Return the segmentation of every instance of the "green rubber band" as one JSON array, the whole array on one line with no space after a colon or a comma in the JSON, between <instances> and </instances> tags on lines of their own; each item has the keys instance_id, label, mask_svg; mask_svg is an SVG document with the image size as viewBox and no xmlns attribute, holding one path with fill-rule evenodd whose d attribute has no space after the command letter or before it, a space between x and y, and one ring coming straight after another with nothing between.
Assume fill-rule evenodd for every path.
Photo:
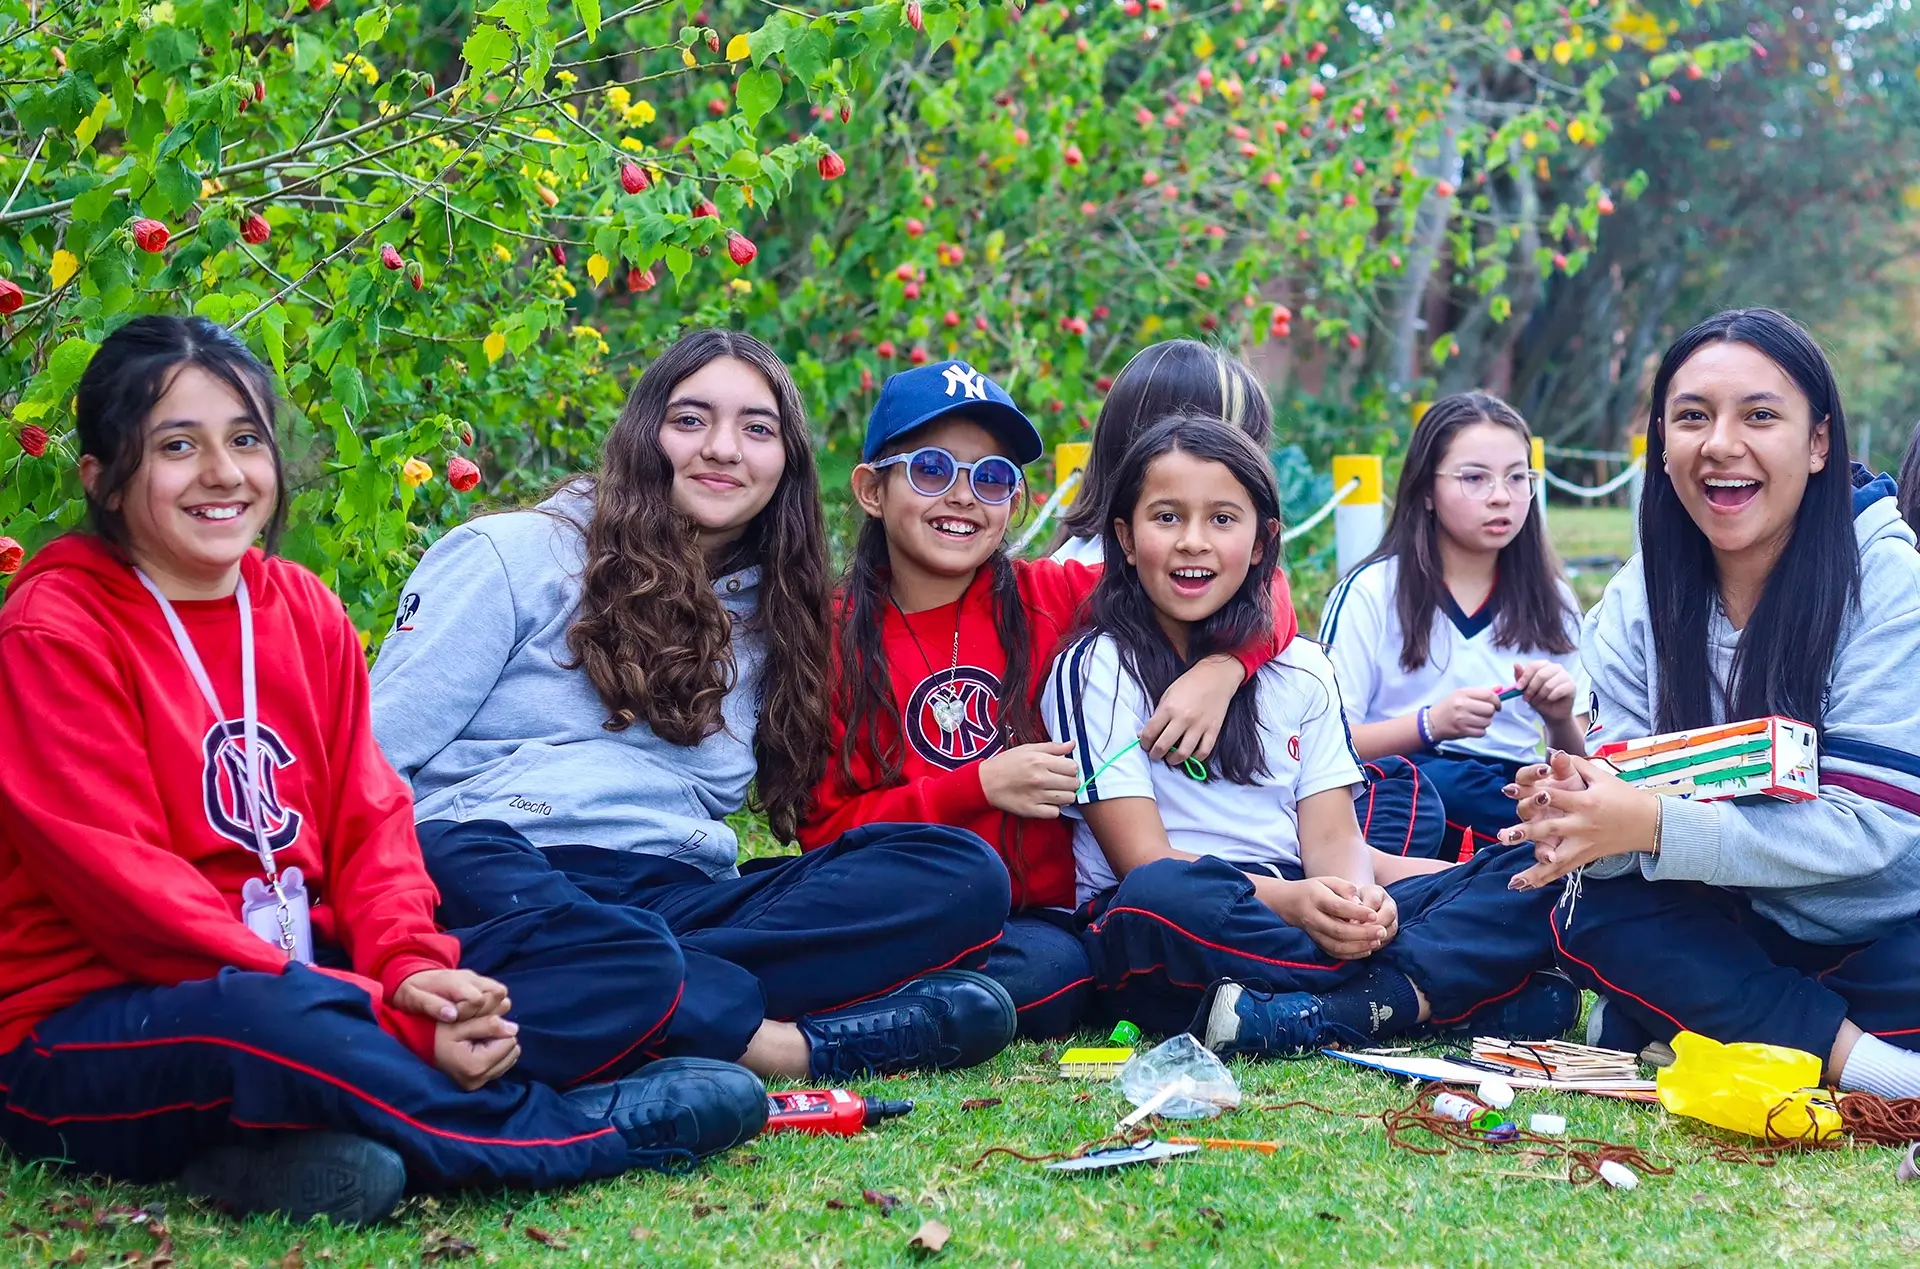
<instances>
[{"instance_id":1,"label":"green rubber band","mask_svg":"<svg viewBox=\"0 0 1920 1269\"><path fill-rule=\"evenodd\" d=\"M1085 779L1075 790L1076 799L1095 781L1123 757L1140 746L1141 741L1137 738L1106 760L1093 774ZM1210 777L1205 762L1190 756L1181 761L1181 767L1189 777L1197 782L1204 782Z\"/></svg>"}]
</instances>

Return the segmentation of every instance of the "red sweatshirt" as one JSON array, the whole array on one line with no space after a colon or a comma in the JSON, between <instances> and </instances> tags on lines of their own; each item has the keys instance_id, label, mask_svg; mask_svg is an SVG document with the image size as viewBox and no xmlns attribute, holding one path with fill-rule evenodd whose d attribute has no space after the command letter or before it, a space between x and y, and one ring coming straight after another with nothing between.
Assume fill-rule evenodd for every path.
<instances>
[{"instance_id":1,"label":"red sweatshirt","mask_svg":"<svg viewBox=\"0 0 1920 1269\"><path fill-rule=\"evenodd\" d=\"M279 973L288 958L241 923L241 887L262 871L223 750L240 744L219 732L155 601L128 566L97 539L77 533L51 543L14 579L0 617L0 1053L22 1042L36 1022L100 989L128 983L170 985L213 977L223 967ZM379 1003L413 972L457 966L460 947L433 923L437 896L418 851L408 789L386 762L371 732L366 665L359 640L338 599L311 572L254 550L243 563L255 620L259 727L278 867L300 867L311 899L314 942L342 948L375 1003L381 1025L430 1061L435 1024ZM175 603L225 710L237 720L242 699L237 604L229 599Z\"/></svg>"},{"instance_id":2,"label":"red sweatshirt","mask_svg":"<svg viewBox=\"0 0 1920 1269\"><path fill-rule=\"evenodd\" d=\"M1074 878L1070 820L1011 817L987 800L979 772L981 763L1005 748L1000 730L1001 681L1007 659L994 622L991 571L982 568L958 603L907 615L887 604L883 618L882 643L894 696L903 708L903 783L879 789L879 763L865 750L855 754L856 793L840 777L839 756L848 720L833 717L828 773L815 791L811 812L798 831L803 850L818 849L859 825L878 822L938 823L972 830L1000 851L1013 881L1013 908L1074 906ZM1059 645L1076 626L1080 607L1101 574L1099 567L1044 561L1014 561L1016 582L1029 619L1031 691L1036 702ZM1298 629L1284 575L1275 573L1276 642L1240 655L1250 674L1277 653ZM947 733L938 724L928 698L951 679L966 709L957 732ZM957 620L959 635L958 670L950 676Z\"/></svg>"}]
</instances>

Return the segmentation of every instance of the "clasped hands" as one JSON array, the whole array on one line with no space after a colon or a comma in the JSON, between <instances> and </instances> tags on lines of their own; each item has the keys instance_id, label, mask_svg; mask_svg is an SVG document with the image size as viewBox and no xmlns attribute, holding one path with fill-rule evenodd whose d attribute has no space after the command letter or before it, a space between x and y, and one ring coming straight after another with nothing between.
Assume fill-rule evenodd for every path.
<instances>
[{"instance_id":1,"label":"clasped hands","mask_svg":"<svg viewBox=\"0 0 1920 1269\"><path fill-rule=\"evenodd\" d=\"M1502 844L1534 843L1536 865L1512 877L1508 886L1516 891L1540 888L1591 862L1610 856L1657 850L1658 796L1629 785L1604 764L1555 749L1546 763L1523 767L1504 792L1515 800L1520 824L1499 833Z\"/></svg>"},{"instance_id":2,"label":"clasped hands","mask_svg":"<svg viewBox=\"0 0 1920 1269\"><path fill-rule=\"evenodd\" d=\"M1288 924L1308 934L1322 950L1343 960L1362 959L1379 950L1398 934L1397 905L1384 888L1376 884L1358 885L1340 876L1318 876L1285 883L1271 905Z\"/></svg>"},{"instance_id":3,"label":"clasped hands","mask_svg":"<svg viewBox=\"0 0 1920 1269\"><path fill-rule=\"evenodd\" d=\"M503 984L468 970L455 968L420 971L403 980L395 990L389 1003L399 1011L432 1019L436 1023L434 1065L467 1091L477 1090L512 1068L521 1053L517 1038L518 1025L506 1017L512 1003Z\"/></svg>"}]
</instances>

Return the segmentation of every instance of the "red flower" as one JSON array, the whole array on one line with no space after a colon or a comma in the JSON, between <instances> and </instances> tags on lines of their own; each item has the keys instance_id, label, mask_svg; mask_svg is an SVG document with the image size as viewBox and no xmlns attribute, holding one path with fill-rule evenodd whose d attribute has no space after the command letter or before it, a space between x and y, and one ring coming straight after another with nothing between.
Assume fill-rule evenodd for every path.
<instances>
[{"instance_id":1,"label":"red flower","mask_svg":"<svg viewBox=\"0 0 1920 1269\"><path fill-rule=\"evenodd\" d=\"M24 304L24 292L18 285L7 279L0 279L0 314L9 314L18 310Z\"/></svg>"},{"instance_id":2,"label":"red flower","mask_svg":"<svg viewBox=\"0 0 1920 1269\"><path fill-rule=\"evenodd\" d=\"M918 0L908 0L905 6L905 15L910 26L917 32L924 32L924 21L922 7Z\"/></svg>"},{"instance_id":3,"label":"red flower","mask_svg":"<svg viewBox=\"0 0 1920 1269\"><path fill-rule=\"evenodd\" d=\"M718 208L710 199L702 198L694 206L691 213L692 218L713 217L718 216Z\"/></svg>"},{"instance_id":4,"label":"red flower","mask_svg":"<svg viewBox=\"0 0 1920 1269\"><path fill-rule=\"evenodd\" d=\"M896 348L891 340L882 340L875 348L876 354L884 359L893 359L896 355Z\"/></svg>"},{"instance_id":5,"label":"red flower","mask_svg":"<svg viewBox=\"0 0 1920 1269\"><path fill-rule=\"evenodd\" d=\"M48 434L44 429L36 425L29 424L21 428L18 433L18 438L21 448L28 456L38 458L44 454L48 446Z\"/></svg>"},{"instance_id":6,"label":"red flower","mask_svg":"<svg viewBox=\"0 0 1920 1269\"><path fill-rule=\"evenodd\" d=\"M757 248L753 242L736 231L729 231L727 246L729 258L737 265L743 267L752 262L757 254Z\"/></svg>"},{"instance_id":7,"label":"red flower","mask_svg":"<svg viewBox=\"0 0 1920 1269\"><path fill-rule=\"evenodd\" d=\"M619 179L624 190L630 194L638 194L647 189L650 183L645 170L637 164L629 161L621 164L619 171Z\"/></svg>"},{"instance_id":8,"label":"red flower","mask_svg":"<svg viewBox=\"0 0 1920 1269\"><path fill-rule=\"evenodd\" d=\"M913 365L918 366L926 364L929 359L929 355L925 348L917 345L909 351L909 360Z\"/></svg>"},{"instance_id":9,"label":"red flower","mask_svg":"<svg viewBox=\"0 0 1920 1269\"><path fill-rule=\"evenodd\" d=\"M132 228L133 236L138 249L151 253L157 253L165 249L170 237L168 227L158 220L145 218L134 221Z\"/></svg>"},{"instance_id":10,"label":"red flower","mask_svg":"<svg viewBox=\"0 0 1920 1269\"><path fill-rule=\"evenodd\" d=\"M385 268L391 271L398 271L404 267L404 261L397 249L390 244L382 244L379 251L380 261Z\"/></svg>"},{"instance_id":11,"label":"red flower","mask_svg":"<svg viewBox=\"0 0 1920 1269\"><path fill-rule=\"evenodd\" d=\"M0 536L0 576L8 576L18 571L24 560L25 552L21 544L11 537Z\"/></svg>"},{"instance_id":12,"label":"red flower","mask_svg":"<svg viewBox=\"0 0 1920 1269\"><path fill-rule=\"evenodd\" d=\"M481 472L477 465L463 456L455 456L448 459L446 466L446 477L449 485L458 492L466 492L475 487L481 479Z\"/></svg>"},{"instance_id":13,"label":"red flower","mask_svg":"<svg viewBox=\"0 0 1920 1269\"><path fill-rule=\"evenodd\" d=\"M639 268L633 268L628 271L627 279L629 290L637 293L641 293L651 290L656 284L656 278L651 268L643 270Z\"/></svg>"},{"instance_id":14,"label":"red flower","mask_svg":"<svg viewBox=\"0 0 1920 1269\"><path fill-rule=\"evenodd\" d=\"M550 244L549 252L555 264L564 267L568 261L564 245L559 243Z\"/></svg>"},{"instance_id":15,"label":"red flower","mask_svg":"<svg viewBox=\"0 0 1920 1269\"><path fill-rule=\"evenodd\" d=\"M845 174L847 168L843 159L836 152L829 151L818 160L818 170L821 177L825 180L834 180Z\"/></svg>"},{"instance_id":16,"label":"red flower","mask_svg":"<svg viewBox=\"0 0 1920 1269\"><path fill-rule=\"evenodd\" d=\"M270 238L271 230L267 221L259 212L248 213L241 226L241 238L250 245L259 245L266 242Z\"/></svg>"}]
</instances>

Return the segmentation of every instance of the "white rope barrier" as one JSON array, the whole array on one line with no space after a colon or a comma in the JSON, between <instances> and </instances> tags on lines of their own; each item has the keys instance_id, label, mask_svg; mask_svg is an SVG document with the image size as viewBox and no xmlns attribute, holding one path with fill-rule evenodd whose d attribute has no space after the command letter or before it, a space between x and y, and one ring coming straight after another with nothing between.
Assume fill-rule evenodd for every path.
<instances>
[{"instance_id":1,"label":"white rope barrier","mask_svg":"<svg viewBox=\"0 0 1920 1269\"><path fill-rule=\"evenodd\" d=\"M1579 498L1591 500L1607 496L1630 484L1642 471L1643 463L1636 461L1614 478L1598 486L1588 487L1575 484L1555 475L1548 470L1541 473L1550 487Z\"/></svg>"},{"instance_id":2,"label":"white rope barrier","mask_svg":"<svg viewBox=\"0 0 1920 1269\"><path fill-rule=\"evenodd\" d=\"M1339 503L1360 486L1361 482L1357 477L1348 481L1336 491L1328 501L1302 522L1284 531L1281 536L1282 544L1289 543L1310 532L1331 515Z\"/></svg>"},{"instance_id":3,"label":"white rope barrier","mask_svg":"<svg viewBox=\"0 0 1920 1269\"><path fill-rule=\"evenodd\" d=\"M1597 450L1564 446L1548 443L1543 447L1546 456L1586 460L1624 463L1632 460L1633 455L1625 452Z\"/></svg>"},{"instance_id":4,"label":"white rope barrier","mask_svg":"<svg viewBox=\"0 0 1920 1269\"><path fill-rule=\"evenodd\" d=\"M1077 469L1068 474L1045 501L1034 521L1015 543L1013 550L1014 555L1022 554L1053 517L1080 482L1081 471Z\"/></svg>"}]
</instances>

